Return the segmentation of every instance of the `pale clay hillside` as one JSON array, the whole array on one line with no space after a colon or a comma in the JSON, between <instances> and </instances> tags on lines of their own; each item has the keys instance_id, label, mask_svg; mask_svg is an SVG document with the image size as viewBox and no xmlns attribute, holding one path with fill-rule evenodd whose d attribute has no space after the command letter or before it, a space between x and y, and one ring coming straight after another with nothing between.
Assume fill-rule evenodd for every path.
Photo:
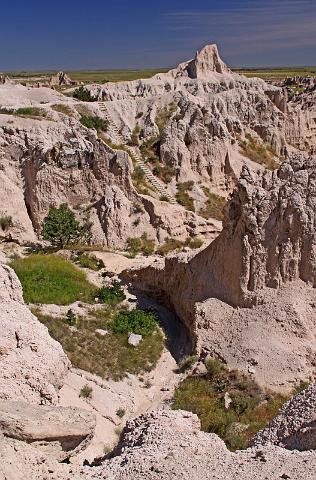
<instances>
[{"instance_id":1,"label":"pale clay hillside","mask_svg":"<svg viewBox=\"0 0 316 480\"><path fill-rule=\"evenodd\" d=\"M312 77L296 77L269 83L259 78L248 78L229 69L219 56L217 45L207 45L192 59L167 72L141 80L87 84L83 86L62 71L47 80L24 84L0 74L0 480L181 480L315 480L316 463L316 341L316 80Z\"/></svg>"}]
</instances>

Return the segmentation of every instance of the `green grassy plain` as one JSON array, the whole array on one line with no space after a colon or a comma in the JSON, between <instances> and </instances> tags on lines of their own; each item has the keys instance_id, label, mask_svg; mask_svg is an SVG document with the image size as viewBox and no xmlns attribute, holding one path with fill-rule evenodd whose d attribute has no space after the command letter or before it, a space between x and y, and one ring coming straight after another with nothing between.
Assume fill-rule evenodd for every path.
<instances>
[{"instance_id":1,"label":"green grassy plain","mask_svg":"<svg viewBox=\"0 0 316 480\"><path fill-rule=\"evenodd\" d=\"M96 83L116 82L150 78L157 73L162 73L169 70L165 68L155 69L141 69L137 70L127 69L103 70L82 70L66 71L70 78L77 81L85 84ZM300 76L316 76L316 66L297 67L256 68L234 68L231 70L249 77L259 77L268 80L281 80L287 77ZM57 71L22 71L20 72L6 72L11 77L29 83L40 81L46 81Z\"/></svg>"}]
</instances>

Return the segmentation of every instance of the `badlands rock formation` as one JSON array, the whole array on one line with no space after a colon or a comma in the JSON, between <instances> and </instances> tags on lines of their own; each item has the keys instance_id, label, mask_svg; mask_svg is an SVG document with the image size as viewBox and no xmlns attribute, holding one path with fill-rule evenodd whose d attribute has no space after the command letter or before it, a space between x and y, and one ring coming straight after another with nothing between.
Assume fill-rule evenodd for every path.
<instances>
[{"instance_id":1,"label":"badlands rock formation","mask_svg":"<svg viewBox=\"0 0 316 480\"><path fill-rule=\"evenodd\" d=\"M315 373L315 324L316 312L315 201L316 158L301 156L295 156L276 171L258 175L244 168L241 178L227 205L221 234L205 249L191 258L186 255L167 259L159 264L140 271L126 273L135 286L163 298L170 304L191 330L198 350L215 355L224 360L232 367L240 368L247 372L254 366L255 376L260 383L277 389L306 378Z\"/></svg>"},{"instance_id":2,"label":"badlands rock formation","mask_svg":"<svg viewBox=\"0 0 316 480\"><path fill-rule=\"evenodd\" d=\"M117 457L105 462L92 470L90 478L95 479L128 480L132 478L136 480L144 479L149 480L155 479L168 480L172 478L190 480L233 480L239 478L243 480L275 480L279 479L312 480L315 474L316 462L315 452L308 451L294 454L285 449L271 445L265 448L259 447L235 453L229 452L223 441L213 434L201 432L199 422L196 416L187 412L161 412L142 417L130 422L124 430L121 441L116 452Z\"/></svg>"},{"instance_id":3,"label":"badlands rock formation","mask_svg":"<svg viewBox=\"0 0 316 480\"><path fill-rule=\"evenodd\" d=\"M208 198L207 189L226 198L235 185L244 163L253 171L264 168L246 156L253 157L241 147L250 140L263 148L268 148L267 154L276 159L294 149L292 145L308 149L315 141L314 111L309 108L303 110L289 104L281 88L272 86L259 79L249 79L231 72L220 58L216 46L211 45L198 52L195 58L164 74L159 74L150 79L90 86L92 94L105 101L107 112L127 142L138 127L139 144L150 143L160 165L171 172L171 181L165 186L170 197L176 196L178 182L194 181L191 194L197 214L204 206ZM83 127L79 121L81 115L106 115L98 102L82 103L44 87L36 88L5 84L0 86L0 105L8 109L30 106L40 108L44 117L27 118L3 113L0 117L0 150L1 214L11 215L13 222L11 235L22 240L34 241L39 234L42 221L51 205L68 202L71 206L86 209L88 221L93 223L92 242L112 247L123 248L129 236L140 236L145 232L158 243L171 236L184 241L190 235L213 239L220 228L216 222L206 220L180 206L161 202L155 188L145 197L135 190L131 176L134 168L125 151L115 151L103 144L93 130ZM120 143L115 133L108 131L110 143ZM149 161L146 165L156 171Z\"/></svg>"},{"instance_id":4,"label":"badlands rock formation","mask_svg":"<svg viewBox=\"0 0 316 480\"><path fill-rule=\"evenodd\" d=\"M62 385L62 381L69 368L69 362L60 345L49 336L47 328L38 322L36 318L23 303L21 286L15 274L8 266L0 264L0 329L1 333L0 346L0 359L1 363L0 376L0 399L22 400L37 404L56 404L58 400L58 390Z\"/></svg>"},{"instance_id":5,"label":"badlands rock formation","mask_svg":"<svg viewBox=\"0 0 316 480\"><path fill-rule=\"evenodd\" d=\"M0 215L9 215L12 219L12 225L6 232L23 241L34 241L40 232L42 222L50 206L57 206L64 201L77 208L78 215L82 214L82 220L91 223L91 238L93 243L124 249L127 237L141 236L145 232L158 242L162 242L166 236L173 236L184 241L189 235L212 234L217 233L218 229L216 222L209 222L178 205L170 205L152 197L139 195L132 184L131 175L133 167L126 151L114 150L99 140L95 131L86 129L79 121L80 115L75 107L84 107L73 100L67 105L74 118L39 105L40 99L53 105L59 104L65 101L65 97L46 88L34 89L20 86L0 88L0 102L7 108L34 105L38 105L45 117L28 118L4 114L0 116ZM85 106L85 114L94 115L99 113L95 107Z\"/></svg>"},{"instance_id":6,"label":"badlands rock formation","mask_svg":"<svg viewBox=\"0 0 316 480\"><path fill-rule=\"evenodd\" d=\"M273 444L282 446L290 450L306 451L309 450L316 450L316 384L312 384L300 394L291 399L281 410L279 414L275 417L269 425L258 433L252 441L252 445L264 445Z\"/></svg>"}]
</instances>

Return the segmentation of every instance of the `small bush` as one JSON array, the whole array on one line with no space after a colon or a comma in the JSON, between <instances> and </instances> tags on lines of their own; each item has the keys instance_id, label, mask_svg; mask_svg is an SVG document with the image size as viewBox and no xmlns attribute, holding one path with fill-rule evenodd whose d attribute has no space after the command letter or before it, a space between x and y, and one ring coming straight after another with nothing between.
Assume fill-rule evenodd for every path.
<instances>
[{"instance_id":1,"label":"small bush","mask_svg":"<svg viewBox=\"0 0 316 480\"><path fill-rule=\"evenodd\" d=\"M2 114L13 115L31 117L46 117L47 113L45 110L37 107L22 107L15 110L11 108L0 107L0 113Z\"/></svg>"},{"instance_id":2,"label":"small bush","mask_svg":"<svg viewBox=\"0 0 316 480\"><path fill-rule=\"evenodd\" d=\"M68 105L62 104L55 104L50 107L55 111L59 113L61 113L70 117L71 115L72 117L72 110Z\"/></svg>"},{"instance_id":3,"label":"small bush","mask_svg":"<svg viewBox=\"0 0 316 480\"><path fill-rule=\"evenodd\" d=\"M137 124L134 128L132 132L131 137L129 143L129 145L134 146L138 146L139 144L139 135L141 130L140 129L139 125Z\"/></svg>"},{"instance_id":4,"label":"small bush","mask_svg":"<svg viewBox=\"0 0 316 480\"><path fill-rule=\"evenodd\" d=\"M277 169L279 165L275 158L276 155L272 148L265 145L255 138L250 135L251 134L246 134L246 139L240 141L241 153L247 157L254 162L264 166L268 169L272 170Z\"/></svg>"},{"instance_id":5,"label":"small bush","mask_svg":"<svg viewBox=\"0 0 316 480\"><path fill-rule=\"evenodd\" d=\"M154 253L155 247L155 242L152 240L148 238L146 233L145 233L140 237L131 237L127 239L127 249L131 256L134 256L140 253L141 253L146 256L148 256Z\"/></svg>"},{"instance_id":6,"label":"small bush","mask_svg":"<svg viewBox=\"0 0 316 480\"><path fill-rule=\"evenodd\" d=\"M207 196L207 200L204 207L199 211L199 215L207 219L211 217L217 220L222 221L224 217L223 209L226 203L226 199L216 194L211 192L208 188L204 187L203 190L206 196Z\"/></svg>"},{"instance_id":7,"label":"small bush","mask_svg":"<svg viewBox=\"0 0 316 480\"><path fill-rule=\"evenodd\" d=\"M174 177L176 173L176 172L174 168L170 166L166 166L158 163L155 163L152 170L153 174L159 178L165 183L167 184L171 182Z\"/></svg>"},{"instance_id":8,"label":"small bush","mask_svg":"<svg viewBox=\"0 0 316 480\"><path fill-rule=\"evenodd\" d=\"M179 372L184 372L189 369L196 363L197 359L198 358L194 355L190 355L192 356L188 356L182 360L178 368Z\"/></svg>"},{"instance_id":9,"label":"small bush","mask_svg":"<svg viewBox=\"0 0 316 480\"><path fill-rule=\"evenodd\" d=\"M92 387L87 384L85 384L81 389L79 395L79 397L91 399L92 398L92 394L93 390Z\"/></svg>"},{"instance_id":10,"label":"small bush","mask_svg":"<svg viewBox=\"0 0 316 480\"><path fill-rule=\"evenodd\" d=\"M82 86L79 86L73 93L73 97L79 100L86 102L93 102L98 100L97 96L93 96L88 89Z\"/></svg>"},{"instance_id":11,"label":"small bush","mask_svg":"<svg viewBox=\"0 0 316 480\"><path fill-rule=\"evenodd\" d=\"M3 232L7 231L11 226L12 228L13 223L12 220L12 216L11 216L4 214L2 215L0 215L0 226Z\"/></svg>"},{"instance_id":12,"label":"small bush","mask_svg":"<svg viewBox=\"0 0 316 480\"><path fill-rule=\"evenodd\" d=\"M97 297L99 298L100 302L110 305L115 305L122 302L124 299L125 301L126 296L123 289L121 285L118 281L114 281L110 286L105 286L100 288L97 292Z\"/></svg>"},{"instance_id":13,"label":"small bush","mask_svg":"<svg viewBox=\"0 0 316 480\"><path fill-rule=\"evenodd\" d=\"M156 252L160 255L166 255L171 252L179 249L183 247L183 242L179 240L172 238L167 238L164 243L164 244L158 247Z\"/></svg>"},{"instance_id":14,"label":"small bush","mask_svg":"<svg viewBox=\"0 0 316 480\"><path fill-rule=\"evenodd\" d=\"M160 134L161 136L168 122L177 109L177 105L173 102L159 111L156 116L155 122L158 128Z\"/></svg>"},{"instance_id":15,"label":"small bush","mask_svg":"<svg viewBox=\"0 0 316 480\"><path fill-rule=\"evenodd\" d=\"M197 238L189 238L189 240L187 240L186 244L189 248L193 249L197 249L201 247L203 245L203 241L201 239Z\"/></svg>"},{"instance_id":16,"label":"small bush","mask_svg":"<svg viewBox=\"0 0 316 480\"><path fill-rule=\"evenodd\" d=\"M123 418L126 412L125 409L120 408L116 411L116 415L120 418Z\"/></svg>"},{"instance_id":17,"label":"small bush","mask_svg":"<svg viewBox=\"0 0 316 480\"><path fill-rule=\"evenodd\" d=\"M101 131L106 132L108 127L108 123L107 120L97 116L93 116L81 115L80 122L80 123L86 127L91 129L95 129L97 132Z\"/></svg>"},{"instance_id":18,"label":"small bush","mask_svg":"<svg viewBox=\"0 0 316 480\"><path fill-rule=\"evenodd\" d=\"M71 326L72 326L76 325L77 321L77 318L75 314L72 310L73 309L69 309L67 312L66 317L66 323Z\"/></svg>"},{"instance_id":19,"label":"small bush","mask_svg":"<svg viewBox=\"0 0 316 480\"><path fill-rule=\"evenodd\" d=\"M117 313L112 324L112 331L117 334L128 333L132 333L136 334L141 335L145 337L153 333L157 326L157 319L154 313L145 311L137 308L131 311L123 310Z\"/></svg>"},{"instance_id":20,"label":"small bush","mask_svg":"<svg viewBox=\"0 0 316 480\"><path fill-rule=\"evenodd\" d=\"M221 372L222 368L222 364L216 359L214 358L210 358L206 360L205 365L207 369L209 375L212 377L216 375Z\"/></svg>"},{"instance_id":21,"label":"small bush","mask_svg":"<svg viewBox=\"0 0 316 480\"><path fill-rule=\"evenodd\" d=\"M203 241L202 240L197 238L195 239L188 237L185 241L177 240L179 239L170 238L166 238L164 244L158 247L156 253L160 255L166 255L171 252L174 251L188 247L192 249L196 249L201 247L203 245Z\"/></svg>"},{"instance_id":22,"label":"small bush","mask_svg":"<svg viewBox=\"0 0 316 480\"><path fill-rule=\"evenodd\" d=\"M136 119L138 119L142 117L143 116L143 112L138 112L136 115Z\"/></svg>"},{"instance_id":23,"label":"small bush","mask_svg":"<svg viewBox=\"0 0 316 480\"><path fill-rule=\"evenodd\" d=\"M178 182L177 189L176 199L178 203L186 208L186 209L194 212L195 210L194 202L193 198L189 195L189 192L192 191L194 185L193 181L187 181L189 182L179 183Z\"/></svg>"},{"instance_id":24,"label":"small bush","mask_svg":"<svg viewBox=\"0 0 316 480\"><path fill-rule=\"evenodd\" d=\"M79 263L83 268L87 268L92 270L97 271L103 268L104 268L104 262L95 258L85 254L80 254L78 260Z\"/></svg>"}]
</instances>

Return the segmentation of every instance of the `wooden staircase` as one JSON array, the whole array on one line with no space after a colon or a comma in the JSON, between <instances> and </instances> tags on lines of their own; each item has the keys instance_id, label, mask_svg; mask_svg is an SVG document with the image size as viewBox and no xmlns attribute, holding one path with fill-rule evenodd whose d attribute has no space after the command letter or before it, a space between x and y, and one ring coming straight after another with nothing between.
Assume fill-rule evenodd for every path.
<instances>
[{"instance_id":1,"label":"wooden staircase","mask_svg":"<svg viewBox=\"0 0 316 480\"><path fill-rule=\"evenodd\" d=\"M99 101L98 105L108 123L108 131L110 134L110 136L116 138L119 144L124 145L124 149L128 152L132 161L136 163L136 165L140 167L143 172L148 180L158 192L161 197L165 197L169 202L174 204L177 203L176 199L169 194L164 185L152 172L150 168L146 164L143 160L139 148L135 146L131 146L127 145L124 139L119 130L108 111L107 107L106 102Z\"/></svg>"}]
</instances>

